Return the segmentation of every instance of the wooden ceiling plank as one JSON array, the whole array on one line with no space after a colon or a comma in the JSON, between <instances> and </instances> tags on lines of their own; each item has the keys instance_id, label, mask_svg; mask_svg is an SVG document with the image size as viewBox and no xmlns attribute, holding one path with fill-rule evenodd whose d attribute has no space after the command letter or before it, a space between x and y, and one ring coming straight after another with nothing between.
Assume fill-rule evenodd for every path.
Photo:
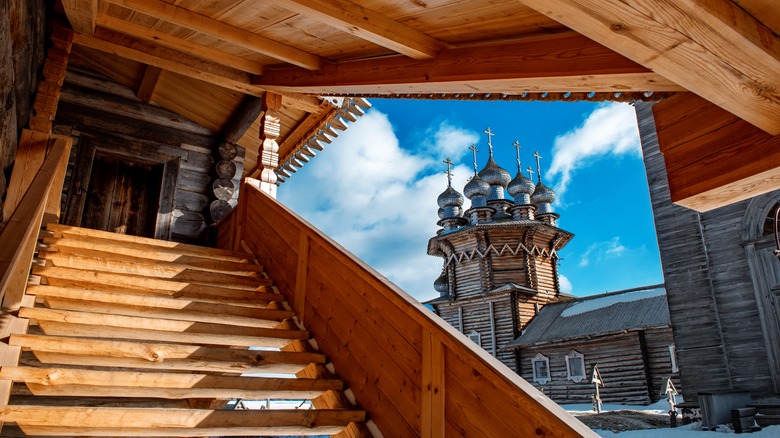
<instances>
[{"instance_id":1,"label":"wooden ceiling plank","mask_svg":"<svg viewBox=\"0 0 780 438\"><path fill-rule=\"evenodd\" d=\"M137 95L138 99L147 104L151 103L159 78L163 71L161 68L149 65L146 69L141 83L138 90Z\"/></svg>"},{"instance_id":2,"label":"wooden ceiling plank","mask_svg":"<svg viewBox=\"0 0 780 438\"><path fill-rule=\"evenodd\" d=\"M121 429L154 431L158 429L165 430L178 429L180 436L204 436L190 434L189 429L196 431L200 429L219 429L227 431L224 435L233 436L230 430L256 428L298 428L299 432L289 432L293 434L303 433L310 434L320 426L345 426L350 422L359 422L365 419L364 411L352 410L217 410L195 409L111 408L36 406L17 406L0 407L0 419L9 422L17 422L24 431L27 426L40 426L70 428L122 430Z\"/></svg>"},{"instance_id":3,"label":"wooden ceiling plank","mask_svg":"<svg viewBox=\"0 0 780 438\"><path fill-rule=\"evenodd\" d=\"M157 0L107 0L107 1L180 26L206 34L237 45L275 58L309 70L317 70L329 61L296 48L271 39L191 11L185 8Z\"/></svg>"},{"instance_id":4,"label":"wooden ceiling plank","mask_svg":"<svg viewBox=\"0 0 780 438\"><path fill-rule=\"evenodd\" d=\"M636 63L581 35L567 33L531 39L442 50L435 59L419 61L400 56L345 62L327 66L316 72L293 68L288 69L268 70L264 75L253 77L253 83L261 86L291 92L344 94L445 93L497 93L518 94L523 92L556 91L614 91L618 92L637 91L681 91L682 88Z\"/></svg>"},{"instance_id":5,"label":"wooden ceiling plank","mask_svg":"<svg viewBox=\"0 0 780 438\"><path fill-rule=\"evenodd\" d=\"M777 68L766 69L765 65L778 65L778 38L756 20L730 2L713 3L709 0L656 1L648 4L640 1L598 0L552 0L542 3L529 0L520 0L525 4L639 63L773 135L780 134L780 73ZM761 56L745 56L757 53Z\"/></svg>"},{"instance_id":6,"label":"wooden ceiling plank","mask_svg":"<svg viewBox=\"0 0 780 438\"><path fill-rule=\"evenodd\" d=\"M162 32L107 15L99 15L97 21L98 25L126 34L190 54L197 57L211 61L233 68L253 74L262 74L263 66L259 63L206 46Z\"/></svg>"},{"instance_id":7,"label":"wooden ceiling plank","mask_svg":"<svg viewBox=\"0 0 780 438\"><path fill-rule=\"evenodd\" d=\"M354 3L344 0L277 0L273 2L285 9L309 16L321 22L343 31L415 59L427 59L434 58L439 51L445 47L444 43L415 29L388 18L384 15Z\"/></svg>"},{"instance_id":8,"label":"wooden ceiling plank","mask_svg":"<svg viewBox=\"0 0 780 438\"><path fill-rule=\"evenodd\" d=\"M63 7L73 30L80 34L92 35L96 27L96 20L98 8L98 0L62 0Z\"/></svg>"}]
</instances>

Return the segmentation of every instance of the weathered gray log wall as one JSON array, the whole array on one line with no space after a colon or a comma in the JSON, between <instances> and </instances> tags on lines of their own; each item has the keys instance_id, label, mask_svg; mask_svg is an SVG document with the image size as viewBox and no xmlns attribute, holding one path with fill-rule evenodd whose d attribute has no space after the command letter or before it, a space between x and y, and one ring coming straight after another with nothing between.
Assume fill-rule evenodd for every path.
<instances>
[{"instance_id":1,"label":"weathered gray log wall","mask_svg":"<svg viewBox=\"0 0 780 438\"><path fill-rule=\"evenodd\" d=\"M659 150L657 135L652 113L652 103L637 103L636 108L666 289L685 400L695 400L699 392L723 390L738 390L749 391L756 397L776 396L771 377L768 372L769 362L756 299L742 240L743 221L749 200L740 202L701 214L692 210L671 204L664 160Z\"/></svg>"},{"instance_id":2,"label":"weathered gray log wall","mask_svg":"<svg viewBox=\"0 0 780 438\"><path fill-rule=\"evenodd\" d=\"M132 145L130 153L134 153L141 157L151 154L174 158L178 163L178 173L176 177L172 211L163 213L170 213L170 239L187 242L205 242L210 221L208 209L211 202L211 186L216 160L216 148L219 140L212 131L165 109L144 103L137 99L133 91L100 76L74 67L69 67L61 95L59 108L54 130L74 137L74 144L65 184L65 197L70 200L66 207L72 208L74 193L67 193L75 190L77 182L82 180L87 158L79 159L83 136L90 136L92 144L99 138L115 139L114 144ZM244 150L239 148L236 160L240 166L243 162ZM74 218L73 212L66 210L66 217Z\"/></svg>"},{"instance_id":3,"label":"weathered gray log wall","mask_svg":"<svg viewBox=\"0 0 780 438\"><path fill-rule=\"evenodd\" d=\"M28 0L0 0L0 171L0 201L5 198L7 180L10 176L15 157L20 130L27 125L31 114L32 103L38 80L38 71L43 63L45 55L44 46L45 20L46 10L44 1ZM0 218L2 215L2 202L0 202Z\"/></svg>"},{"instance_id":4,"label":"weathered gray log wall","mask_svg":"<svg viewBox=\"0 0 780 438\"><path fill-rule=\"evenodd\" d=\"M521 376L559 404L590 403L594 390L594 385L588 382L593 365L597 364L604 384L599 390L604 403L647 404L659 400L660 384L661 380L651 374L648 381L649 362L653 363L652 368L656 374L666 377L671 376L671 363L668 347L664 358L663 352L658 346L667 340L671 340L671 333L668 329L655 329L649 332L637 331L601 336L582 340L562 341L551 344L523 348L520 354L519 363ZM574 382L568 378L565 356L573 350L583 355L587 377L579 382ZM543 385L533 381L532 360L539 353L547 357L549 361L551 380ZM646 344L653 344L652 361L647 360ZM665 359L666 365L661 365Z\"/></svg>"}]
</instances>

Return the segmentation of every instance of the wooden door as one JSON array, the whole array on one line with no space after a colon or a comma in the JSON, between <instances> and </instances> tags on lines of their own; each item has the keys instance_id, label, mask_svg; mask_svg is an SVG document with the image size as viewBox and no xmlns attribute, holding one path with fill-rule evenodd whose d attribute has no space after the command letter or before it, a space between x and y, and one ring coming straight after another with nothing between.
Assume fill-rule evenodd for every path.
<instances>
[{"instance_id":1,"label":"wooden door","mask_svg":"<svg viewBox=\"0 0 780 438\"><path fill-rule=\"evenodd\" d=\"M130 161L126 158L97 153L94 157L81 222L83 227L139 236L154 237L158 211L162 178L164 165Z\"/></svg>"}]
</instances>

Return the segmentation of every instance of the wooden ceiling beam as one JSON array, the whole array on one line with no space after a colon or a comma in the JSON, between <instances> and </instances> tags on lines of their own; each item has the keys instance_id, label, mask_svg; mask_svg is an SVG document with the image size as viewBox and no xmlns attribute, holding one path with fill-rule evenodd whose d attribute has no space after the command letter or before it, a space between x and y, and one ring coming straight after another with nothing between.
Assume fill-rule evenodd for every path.
<instances>
[{"instance_id":1,"label":"wooden ceiling beam","mask_svg":"<svg viewBox=\"0 0 780 438\"><path fill-rule=\"evenodd\" d=\"M71 26L75 32L90 35L94 33L96 27L96 23L98 0L62 0L62 4Z\"/></svg>"},{"instance_id":2,"label":"wooden ceiling beam","mask_svg":"<svg viewBox=\"0 0 780 438\"><path fill-rule=\"evenodd\" d=\"M263 99L253 96L246 96L236 110L235 110L226 124L222 134L224 141L232 143L237 143L251 126L255 122L262 112Z\"/></svg>"},{"instance_id":3,"label":"wooden ceiling beam","mask_svg":"<svg viewBox=\"0 0 780 438\"><path fill-rule=\"evenodd\" d=\"M261 87L252 85L250 79L251 75L225 66L197 58L184 53L145 42L105 28L97 27L95 37L76 33L74 37L74 44L109 53L176 73L184 75L245 94L261 97L266 90ZM308 112L314 112L319 111L320 99L313 96L306 96L293 93L285 93L285 103L290 106Z\"/></svg>"},{"instance_id":4,"label":"wooden ceiling beam","mask_svg":"<svg viewBox=\"0 0 780 438\"><path fill-rule=\"evenodd\" d=\"M415 29L388 18L384 15L346 0L275 0L274 3L285 9L308 16L328 25L361 38L415 59L429 59L435 57L438 52L445 47L444 43Z\"/></svg>"},{"instance_id":5,"label":"wooden ceiling beam","mask_svg":"<svg viewBox=\"0 0 780 438\"><path fill-rule=\"evenodd\" d=\"M415 60L400 56L345 62L327 66L315 73L299 68L268 70L264 75L255 77L252 82L265 88L291 92L341 94L476 93L494 93L517 94L525 92L556 91L570 92L585 91L680 91L682 88L636 63L581 35L567 33L539 38L442 50L434 60Z\"/></svg>"},{"instance_id":6,"label":"wooden ceiling beam","mask_svg":"<svg viewBox=\"0 0 780 438\"><path fill-rule=\"evenodd\" d=\"M138 38L195 56L199 58L211 61L239 70L254 74L262 74L263 66L256 62L218 50L163 32L106 15L98 15L97 25L110 29Z\"/></svg>"},{"instance_id":7,"label":"wooden ceiling beam","mask_svg":"<svg viewBox=\"0 0 780 438\"><path fill-rule=\"evenodd\" d=\"M780 41L774 33L730 1L710 0L662 0L650 2L611 0L520 0L528 6L648 68L758 127L772 135L780 134Z\"/></svg>"},{"instance_id":8,"label":"wooden ceiling beam","mask_svg":"<svg viewBox=\"0 0 780 438\"><path fill-rule=\"evenodd\" d=\"M138 90L137 95L138 99L147 104L151 102L156 86L163 71L161 68L150 65L147 65L143 78Z\"/></svg>"},{"instance_id":9,"label":"wooden ceiling beam","mask_svg":"<svg viewBox=\"0 0 780 438\"><path fill-rule=\"evenodd\" d=\"M197 31L277 59L310 70L317 70L329 62L324 59L299 49L252 32L191 11L185 8L157 0L107 0L108 2L122 6L182 27Z\"/></svg>"},{"instance_id":10,"label":"wooden ceiling beam","mask_svg":"<svg viewBox=\"0 0 780 438\"><path fill-rule=\"evenodd\" d=\"M660 149L664 157L672 202L702 212L756 196L780 188L780 135L772 136L723 109L691 93L680 93L655 105L653 109Z\"/></svg>"}]
</instances>

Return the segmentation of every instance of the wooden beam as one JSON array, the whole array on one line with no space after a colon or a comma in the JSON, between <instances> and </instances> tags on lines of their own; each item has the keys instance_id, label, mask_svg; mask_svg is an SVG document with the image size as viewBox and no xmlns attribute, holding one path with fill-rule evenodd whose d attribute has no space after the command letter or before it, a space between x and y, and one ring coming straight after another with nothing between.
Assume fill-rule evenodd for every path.
<instances>
[{"instance_id":1,"label":"wooden beam","mask_svg":"<svg viewBox=\"0 0 780 438\"><path fill-rule=\"evenodd\" d=\"M555 0L542 2L522 0L525 4L637 62L773 135L780 134L780 39L756 19L731 2L714 0L693 0L638 2L626 2L618 0Z\"/></svg>"},{"instance_id":2,"label":"wooden beam","mask_svg":"<svg viewBox=\"0 0 780 438\"><path fill-rule=\"evenodd\" d=\"M149 104L153 97L156 86L163 71L161 68L150 65L147 65L143 78L137 93L137 97L144 103Z\"/></svg>"},{"instance_id":3,"label":"wooden beam","mask_svg":"<svg viewBox=\"0 0 780 438\"><path fill-rule=\"evenodd\" d=\"M237 431L241 435L311 435L330 435L340 432L349 422L365 420L365 412L356 410L216 410L194 409L107 408L36 406L9 406L0 408L0 421L15 422L29 435L69 435L86 433L90 436L235 436Z\"/></svg>"},{"instance_id":4,"label":"wooden beam","mask_svg":"<svg viewBox=\"0 0 780 438\"><path fill-rule=\"evenodd\" d=\"M418 61L399 56L345 62L327 66L316 72L292 68L267 71L263 76L255 77L252 82L265 88L291 92L347 94L472 93L494 93L517 94L525 92L554 91L576 92L581 91L680 91L680 87L632 61L580 35L567 33L525 40L442 50L435 59Z\"/></svg>"},{"instance_id":5,"label":"wooden beam","mask_svg":"<svg viewBox=\"0 0 780 438\"><path fill-rule=\"evenodd\" d=\"M98 0L62 0L63 7L73 30L82 34L92 35L95 31L97 14Z\"/></svg>"},{"instance_id":6,"label":"wooden beam","mask_svg":"<svg viewBox=\"0 0 780 438\"><path fill-rule=\"evenodd\" d=\"M655 105L653 109L661 152L664 156L672 202L702 212L707 211L780 188L780 135L772 136L734 115L711 103L690 93L676 95Z\"/></svg>"},{"instance_id":7,"label":"wooden beam","mask_svg":"<svg viewBox=\"0 0 780 438\"><path fill-rule=\"evenodd\" d=\"M316 70L322 67L327 61L317 56L296 48L246 30L194 12L182 7L156 0L108 0L110 2L195 31L200 32L262 54L311 70Z\"/></svg>"},{"instance_id":8,"label":"wooden beam","mask_svg":"<svg viewBox=\"0 0 780 438\"><path fill-rule=\"evenodd\" d=\"M173 35L107 15L100 15L97 20L97 25L110 29L182 52L239 70L254 74L262 74L263 66L257 62L234 55L203 45Z\"/></svg>"},{"instance_id":9,"label":"wooden beam","mask_svg":"<svg viewBox=\"0 0 780 438\"><path fill-rule=\"evenodd\" d=\"M222 136L224 141L235 144L243 137L246 132L262 113L262 109L263 103L262 99L254 96L246 96L236 110L234 110L223 130Z\"/></svg>"},{"instance_id":10,"label":"wooden beam","mask_svg":"<svg viewBox=\"0 0 780 438\"><path fill-rule=\"evenodd\" d=\"M24 129L21 134L14 164L3 209L2 221L6 224L29 187L41 166L44 160L50 137L48 133L37 132L32 130Z\"/></svg>"},{"instance_id":11,"label":"wooden beam","mask_svg":"<svg viewBox=\"0 0 780 438\"><path fill-rule=\"evenodd\" d=\"M308 16L328 25L361 38L415 59L429 59L435 57L438 52L445 47L445 44L415 29L388 18L382 14L346 0L277 0L272 2L285 9Z\"/></svg>"},{"instance_id":12,"label":"wooden beam","mask_svg":"<svg viewBox=\"0 0 780 438\"><path fill-rule=\"evenodd\" d=\"M423 333L421 390L422 390L421 425L421 436L435 438L445 438L445 424L446 420L445 411L445 362L444 347L440 340L430 332Z\"/></svg>"},{"instance_id":13,"label":"wooden beam","mask_svg":"<svg viewBox=\"0 0 780 438\"><path fill-rule=\"evenodd\" d=\"M328 109L317 113L312 113L302 120L284 139L279 145L280 162L283 162L292 154L296 152L307 140L317 133L319 129L325 125L329 119L338 113L338 108L327 104Z\"/></svg>"},{"instance_id":14,"label":"wooden beam","mask_svg":"<svg viewBox=\"0 0 780 438\"><path fill-rule=\"evenodd\" d=\"M284 399L309 399L314 398L329 390L341 390L344 384L336 379L300 379L253 377L219 376L194 374L114 371L60 368L4 367L0 370L0 378L26 383L35 395L60 396L116 397L118 393L125 397L176 398L211 398L226 399L237 398L254 400L271 398Z\"/></svg>"}]
</instances>

